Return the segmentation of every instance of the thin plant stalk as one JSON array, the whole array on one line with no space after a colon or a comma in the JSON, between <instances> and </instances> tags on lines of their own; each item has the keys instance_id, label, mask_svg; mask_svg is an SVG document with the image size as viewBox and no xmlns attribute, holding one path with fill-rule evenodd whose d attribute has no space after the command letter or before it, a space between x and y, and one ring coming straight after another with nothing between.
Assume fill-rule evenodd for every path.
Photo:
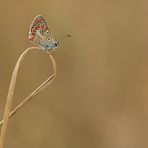
<instances>
[{"instance_id":1,"label":"thin plant stalk","mask_svg":"<svg viewBox=\"0 0 148 148\"><path fill-rule=\"evenodd\" d=\"M8 127L8 121L9 117L13 116L16 112L20 110L24 105L30 101L31 101L31 99L41 91L47 87L54 79L56 75L56 63L54 59L50 53L48 53L50 59L51 59L53 66L54 74L53 74L48 78L36 89L25 99L14 109L11 111L13 96L15 88L16 81L18 72L21 64L23 60L23 59L28 52L29 51L33 49L41 49L37 47L31 47L27 49L22 53L17 62L14 69L11 80L8 92L6 103L4 114L3 120L0 123L1 126L2 124L2 128L0 138L0 148L4 148L4 143L5 145L6 138Z\"/></svg>"}]
</instances>

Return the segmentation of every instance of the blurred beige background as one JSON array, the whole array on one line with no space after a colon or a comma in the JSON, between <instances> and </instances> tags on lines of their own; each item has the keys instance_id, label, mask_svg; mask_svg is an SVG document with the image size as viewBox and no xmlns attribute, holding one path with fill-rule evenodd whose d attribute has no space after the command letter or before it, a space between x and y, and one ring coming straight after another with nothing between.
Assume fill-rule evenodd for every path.
<instances>
[{"instance_id":1,"label":"blurred beige background","mask_svg":"<svg viewBox=\"0 0 148 148\"><path fill-rule=\"evenodd\" d=\"M28 47L32 46L27 39L30 23L36 15L41 14L45 17L53 32L55 39L67 33L71 34L72 38L63 41L53 55L57 61L58 70L56 80L45 90L38 95L10 120L6 148L33 148L31 147L40 148L114 148L148 148L148 142L148 68L148 0L90 0L31 0L19 1L21 0L5 1L0 0L0 7L0 77L0 119L2 119L8 89L13 69L16 62L20 54ZM40 51L35 51L26 57L19 75L14 98L13 107L23 100L26 96L42 82L46 79L51 71L51 66L47 55Z\"/></svg>"}]
</instances>

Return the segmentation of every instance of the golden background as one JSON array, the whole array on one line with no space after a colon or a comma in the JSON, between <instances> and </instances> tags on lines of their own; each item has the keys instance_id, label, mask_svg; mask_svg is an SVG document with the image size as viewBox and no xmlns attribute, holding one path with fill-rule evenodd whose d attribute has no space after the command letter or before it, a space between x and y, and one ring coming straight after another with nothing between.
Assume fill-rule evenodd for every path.
<instances>
[{"instance_id":1,"label":"golden background","mask_svg":"<svg viewBox=\"0 0 148 148\"><path fill-rule=\"evenodd\" d=\"M38 95L18 113L13 117L9 121L8 135L5 148L42 148L137 148L148 148L148 46L148 0L90 0L27 0L23 1L19 0L12 0L0 1L0 2L0 92L0 119L2 119L7 94L13 69L18 58L23 51L32 45L28 40L28 35L29 27L34 17L39 14L43 15L51 28L55 38L56 39L68 33L72 35L72 37L63 41L58 49L53 54L56 60L58 69L55 81L47 88ZM34 51L26 57L19 73L13 104L13 108L22 101L25 97L48 77L52 69L47 55L40 51Z\"/></svg>"}]
</instances>

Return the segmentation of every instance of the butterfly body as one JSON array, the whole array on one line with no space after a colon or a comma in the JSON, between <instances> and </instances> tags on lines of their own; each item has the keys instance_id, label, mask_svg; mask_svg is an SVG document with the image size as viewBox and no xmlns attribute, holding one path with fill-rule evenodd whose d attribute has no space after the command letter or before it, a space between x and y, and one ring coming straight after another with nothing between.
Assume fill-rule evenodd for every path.
<instances>
[{"instance_id":1,"label":"butterfly body","mask_svg":"<svg viewBox=\"0 0 148 148\"><path fill-rule=\"evenodd\" d=\"M50 51L48 50L53 51L58 47L58 44L56 42L52 43L48 41L42 41L40 44L41 48L46 51Z\"/></svg>"},{"instance_id":2,"label":"butterfly body","mask_svg":"<svg viewBox=\"0 0 148 148\"><path fill-rule=\"evenodd\" d=\"M54 41L52 33L45 20L43 17L44 16L39 15L38 16L34 18L33 22L31 24L29 34L29 41L36 45L40 47L45 51L49 52L50 51L54 51L56 47L57 48L58 47L58 43L55 41Z\"/></svg>"}]
</instances>

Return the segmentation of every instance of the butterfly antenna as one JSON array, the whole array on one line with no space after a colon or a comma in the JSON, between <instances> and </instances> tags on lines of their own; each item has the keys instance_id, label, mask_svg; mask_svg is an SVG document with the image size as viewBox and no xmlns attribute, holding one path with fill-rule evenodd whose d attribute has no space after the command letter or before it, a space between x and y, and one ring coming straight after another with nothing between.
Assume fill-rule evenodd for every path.
<instances>
[{"instance_id":1,"label":"butterfly antenna","mask_svg":"<svg viewBox=\"0 0 148 148\"><path fill-rule=\"evenodd\" d=\"M66 34L66 35L58 39L57 43L59 44L59 42L60 42L64 39L72 36L68 34Z\"/></svg>"}]
</instances>

